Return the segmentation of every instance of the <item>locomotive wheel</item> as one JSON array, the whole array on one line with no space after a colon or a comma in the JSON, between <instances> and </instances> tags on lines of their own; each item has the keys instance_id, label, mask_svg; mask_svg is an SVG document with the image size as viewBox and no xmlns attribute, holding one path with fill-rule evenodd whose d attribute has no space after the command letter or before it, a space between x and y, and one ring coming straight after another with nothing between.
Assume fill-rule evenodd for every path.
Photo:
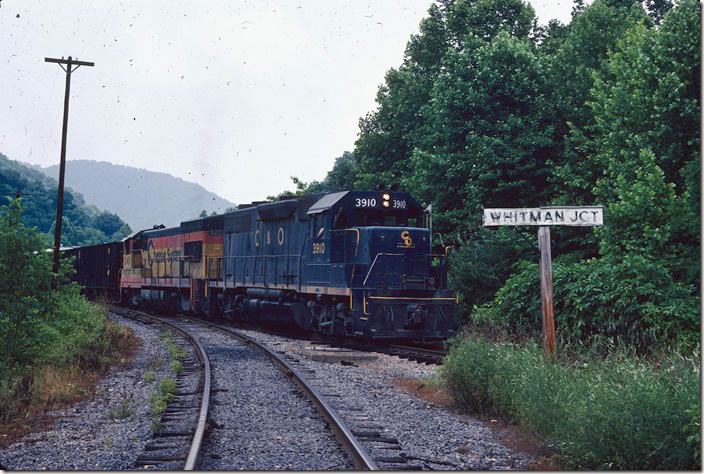
<instances>
[{"instance_id":1,"label":"locomotive wheel","mask_svg":"<svg viewBox=\"0 0 704 474\"><path fill-rule=\"evenodd\" d=\"M226 296L224 299L224 308L223 310L224 318L228 320L235 320L235 313L234 315L235 308L235 296Z\"/></svg>"},{"instance_id":2,"label":"locomotive wheel","mask_svg":"<svg viewBox=\"0 0 704 474\"><path fill-rule=\"evenodd\" d=\"M239 320L249 320L244 310L244 296L239 295L234 298L234 310L233 315L234 319Z\"/></svg>"},{"instance_id":3,"label":"locomotive wheel","mask_svg":"<svg viewBox=\"0 0 704 474\"><path fill-rule=\"evenodd\" d=\"M213 315L219 318L222 318L224 310L224 305L225 301L223 293L220 292L215 295L211 296L211 310Z\"/></svg>"},{"instance_id":4,"label":"locomotive wheel","mask_svg":"<svg viewBox=\"0 0 704 474\"><path fill-rule=\"evenodd\" d=\"M344 319L338 316L334 306L328 305L323 306L320 314L318 317L318 326L321 333L328 335L338 334L341 335L344 331Z\"/></svg>"},{"instance_id":5,"label":"locomotive wheel","mask_svg":"<svg viewBox=\"0 0 704 474\"><path fill-rule=\"evenodd\" d=\"M212 313L212 307L210 299L200 298L196 305L198 314L206 317L207 318L211 317Z\"/></svg>"},{"instance_id":6,"label":"locomotive wheel","mask_svg":"<svg viewBox=\"0 0 704 474\"><path fill-rule=\"evenodd\" d=\"M183 312L188 312L190 309L190 298L185 294L181 293L179 297L179 310Z\"/></svg>"}]
</instances>

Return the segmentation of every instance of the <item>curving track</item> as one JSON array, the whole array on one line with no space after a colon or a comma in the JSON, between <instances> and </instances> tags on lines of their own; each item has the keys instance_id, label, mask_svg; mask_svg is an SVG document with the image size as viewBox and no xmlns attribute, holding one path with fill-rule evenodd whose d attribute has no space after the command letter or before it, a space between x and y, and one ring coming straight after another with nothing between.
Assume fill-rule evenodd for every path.
<instances>
[{"instance_id":1,"label":"curving track","mask_svg":"<svg viewBox=\"0 0 704 474\"><path fill-rule=\"evenodd\" d=\"M355 468L359 470L378 470L379 468L340 417L330 405L304 377L300 372L276 352L248 337L232 329L192 318L182 316L177 319L154 316L143 312L111 306L111 310L124 316L150 322L157 322L179 333L193 344L204 369L202 403L188 456L184 466L184 470L192 470L196 467L207 420L211 386L210 379L210 364L205 350L193 333L194 327L198 326L214 330L236 339L248 346L262 351L296 383L326 421L337 439L354 462ZM177 460L179 456L152 454L140 456L139 465L157 464Z\"/></svg>"},{"instance_id":2,"label":"curving track","mask_svg":"<svg viewBox=\"0 0 704 474\"><path fill-rule=\"evenodd\" d=\"M354 462L356 470L378 470L379 468L340 417L330 405L293 365L289 363L286 359L264 345L231 328L191 318L183 317L181 318L192 323L200 324L234 338L249 346L254 347L266 353L268 357L286 373L301 389L306 396L313 404L328 423L335 436L348 453Z\"/></svg>"},{"instance_id":3,"label":"curving track","mask_svg":"<svg viewBox=\"0 0 704 474\"><path fill-rule=\"evenodd\" d=\"M200 404L196 414L197 418L191 435L191 430L179 431L164 431L157 434L160 439L168 438L168 442L155 443L147 447L151 454L138 457L137 465L145 466L165 463L180 460L183 456L171 454L173 449L178 449L174 439L191 436L183 470L195 470L205 431L210 403L211 379L210 363L206 352L198 339L192 335L190 331L175 322L141 312L111 306L111 311L129 318L158 323L178 333L193 346L195 353L199 360L199 365L202 372L200 384ZM178 404L171 404L162 418L175 419L183 425L183 418L188 418L192 411L193 406L189 407L183 407ZM160 451L168 452L160 455Z\"/></svg>"}]
</instances>

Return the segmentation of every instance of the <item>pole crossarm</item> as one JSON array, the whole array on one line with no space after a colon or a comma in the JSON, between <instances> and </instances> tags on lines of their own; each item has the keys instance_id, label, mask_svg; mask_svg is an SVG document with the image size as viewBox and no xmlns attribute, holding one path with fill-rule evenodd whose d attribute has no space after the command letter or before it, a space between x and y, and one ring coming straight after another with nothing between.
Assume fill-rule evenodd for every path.
<instances>
[{"instance_id":1,"label":"pole crossarm","mask_svg":"<svg viewBox=\"0 0 704 474\"><path fill-rule=\"evenodd\" d=\"M73 65L82 66L80 65L86 66L90 66L90 67L94 66L95 62L90 62L74 60L69 56L69 59L45 58L45 62L56 63L60 64Z\"/></svg>"}]
</instances>

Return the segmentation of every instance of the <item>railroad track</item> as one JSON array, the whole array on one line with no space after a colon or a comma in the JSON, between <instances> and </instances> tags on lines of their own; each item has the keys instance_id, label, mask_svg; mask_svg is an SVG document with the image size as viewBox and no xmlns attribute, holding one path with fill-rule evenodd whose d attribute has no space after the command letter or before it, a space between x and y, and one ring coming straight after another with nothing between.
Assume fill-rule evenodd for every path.
<instances>
[{"instance_id":1,"label":"railroad track","mask_svg":"<svg viewBox=\"0 0 704 474\"><path fill-rule=\"evenodd\" d=\"M356 379L353 369L338 369L333 376L324 367L333 367L337 364L359 367L355 363L360 356L360 361L376 360L367 358L362 354L354 355L350 353L348 361L337 349L348 349L344 344L331 344L328 338L324 343L311 346L294 342L302 339L271 334L258 329L251 329L249 334L266 344L286 348L284 355L288 362L305 374L306 378L327 398L344 419L351 431L368 450L374 460L382 470L415 470L458 468L456 463L433 456L419 456L418 449L408 445L408 434L379 416L378 410L367 410L368 403L379 403L376 399L379 387L373 380L369 385L360 379L362 389L372 394L371 399L359 394L356 387L350 387L350 381ZM377 346L356 344L353 344L355 351L374 352ZM323 355L327 350L331 350L332 357ZM434 360L438 360L438 354L433 354Z\"/></svg>"},{"instance_id":2,"label":"railroad track","mask_svg":"<svg viewBox=\"0 0 704 474\"><path fill-rule=\"evenodd\" d=\"M287 360L286 356L282 355L249 337L231 328L189 317L181 318L193 323L200 324L234 338L251 347L255 347L268 355L270 359L286 373L300 388L328 423L335 436L351 457L357 470L379 470L378 466L342 419L320 393L308 382L303 374Z\"/></svg>"},{"instance_id":3,"label":"railroad track","mask_svg":"<svg viewBox=\"0 0 704 474\"><path fill-rule=\"evenodd\" d=\"M447 351L443 349L430 349L412 346L396 345L390 345L379 349L373 349L376 351L423 363L437 365L441 365L444 359L447 355Z\"/></svg>"},{"instance_id":4,"label":"railroad track","mask_svg":"<svg viewBox=\"0 0 704 474\"><path fill-rule=\"evenodd\" d=\"M381 353L421 363L436 365L441 365L444 359L447 355L448 351L436 345L431 346L423 345L413 345L391 344L384 342L369 342L356 340L349 338L323 338L313 334L310 340L321 344L364 352L374 352Z\"/></svg>"},{"instance_id":5,"label":"railroad track","mask_svg":"<svg viewBox=\"0 0 704 474\"><path fill-rule=\"evenodd\" d=\"M194 470L197 463L205 431L210 403L211 379L210 363L206 352L198 339L186 328L174 321L140 312L118 307L110 306L111 311L126 317L149 323L157 323L179 334L192 346L198 362L188 357L182 363L182 369L177 376L177 391L168 404L160 420L160 428L155 434L155 441L145 446L146 453L138 456L135 467L151 466L182 461L184 470ZM193 377L199 375L197 386L200 390L192 391L191 383L186 383L186 379ZM183 445L188 447L187 454L183 454Z\"/></svg>"},{"instance_id":6,"label":"railroad track","mask_svg":"<svg viewBox=\"0 0 704 474\"><path fill-rule=\"evenodd\" d=\"M358 470L379 470L378 466L342 419L325 399L305 378L303 374L281 355L262 344L230 328L188 317L170 318L158 317L142 312L111 307L112 311L124 316L165 325L196 345L203 357L201 365L207 367L207 382L203 383L204 393L202 407L209 400L210 386L210 368L206 353L202 346L189 330L189 326L197 325L214 330L236 339L247 346L256 348L262 351L295 382L325 420L338 441L347 452ZM191 470L195 468L207 419L207 405L200 413L192 445L184 469ZM139 456L137 466L153 465L176 461L183 457L171 453L163 454L151 454ZM178 406L169 406L165 413L167 424L173 416L180 417L184 416L182 412L177 412ZM174 450L174 445L158 441L147 447L150 451L156 451L161 446ZM165 435L171 437L187 434L188 432L164 431ZM204 395L207 385L208 396Z\"/></svg>"}]
</instances>

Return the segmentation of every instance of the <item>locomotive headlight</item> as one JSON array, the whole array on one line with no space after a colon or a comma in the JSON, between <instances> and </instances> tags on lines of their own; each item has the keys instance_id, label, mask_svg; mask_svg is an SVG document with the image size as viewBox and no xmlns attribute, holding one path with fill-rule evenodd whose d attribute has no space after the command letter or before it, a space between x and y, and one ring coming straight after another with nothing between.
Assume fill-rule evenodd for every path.
<instances>
[{"instance_id":1,"label":"locomotive headlight","mask_svg":"<svg viewBox=\"0 0 704 474\"><path fill-rule=\"evenodd\" d=\"M383 206L388 208L390 205L389 201L383 201Z\"/></svg>"},{"instance_id":2,"label":"locomotive headlight","mask_svg":"<svg viewBox=\"0 0 704 474\"><path fill-rule=\"evenodd\" d=\"M382 196L385 201L388 201L390 199L390 195L388 193L384 193L386 194L382 194L384 195Z\"/></svg>"}]
</instances>

